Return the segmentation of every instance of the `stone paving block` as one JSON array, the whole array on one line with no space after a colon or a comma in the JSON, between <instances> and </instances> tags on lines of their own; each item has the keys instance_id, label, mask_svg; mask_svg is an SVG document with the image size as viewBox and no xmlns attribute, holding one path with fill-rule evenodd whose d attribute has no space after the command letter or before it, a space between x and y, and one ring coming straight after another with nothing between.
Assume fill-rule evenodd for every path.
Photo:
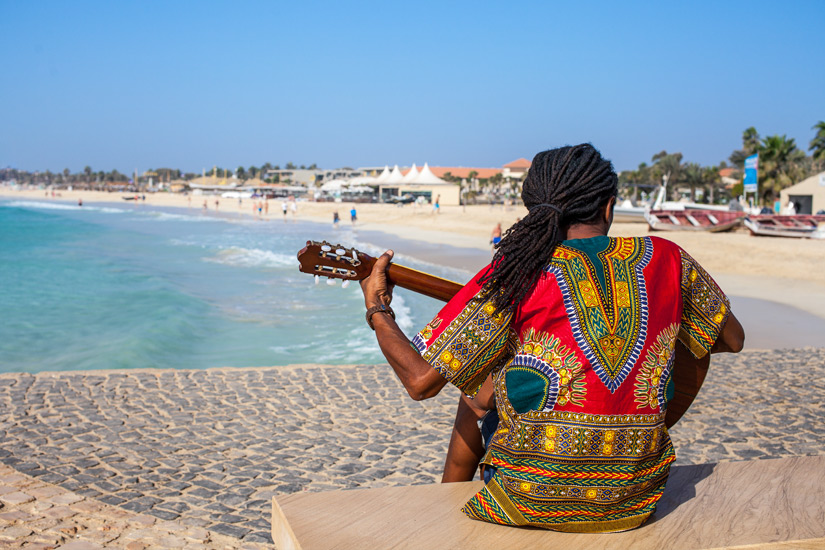
<instances>
[{"instance_id":1,"label":"stone paving block","mask_svg":"<svg viewBox=\"0 0 825 550\"><path fill-rule=\"evenodd\" d=\"M90 541L79 540L75 540L62 545L58 546L58 550L102 550L105 548L103 545Z\"/></svg>"},{"instance_id":2,"label":"stone paving block","mask_svg":"<svg viewBox=\"0 0 825 550\"><path fill-rule=\"evenodd\" d=\"M14 523L27 521L35 517L21 510L14 510L12 511L0 513L0 522L10 523Z\"/></svg>"},{"instance_id":3,"label":"stone paving block","mask_svg":"<svg viewBox=\"0 0 825 550\"><path fill-rule=\"evenodd\" d=\"M4 539L17 540L30 535L34 532L29 527L22 525L8 525L6 526L0 526L0 539Z\"/></svg>"},{"instance_id":4,"label":"stone paving block","mask_svg":"<svg viewBox=\"0 0 825 550\"><path fill-rule=\"evenodd\" d=\"M30 495L21 491L16 491L0 495L0 500L5 504L12 506L23 504L28 502L32 502L35 498Z\"/></svg>"},{"instance_id":5,"label":"stone paving block","mask_svg":"<svg viewBox=\"0 0 825 550\"><path fill-rule=\"evenodd\" d=\"M77 512L66 506L60 505L62 506L55 506L43 512L42 515L46 517L59 520L63 520L77 515Z\"/></svg>"},{"instance_id":6,"label":"stone paving block","mask_svg":"<svg viewBox=\"0 0 825 550\"><path fill-rule=\"evenodd\" d=\"M67 492L63 492L49 497L44 499L55 504L69 505L81 501L85 498L74 493Z\"/></svg>"}]
</instances>

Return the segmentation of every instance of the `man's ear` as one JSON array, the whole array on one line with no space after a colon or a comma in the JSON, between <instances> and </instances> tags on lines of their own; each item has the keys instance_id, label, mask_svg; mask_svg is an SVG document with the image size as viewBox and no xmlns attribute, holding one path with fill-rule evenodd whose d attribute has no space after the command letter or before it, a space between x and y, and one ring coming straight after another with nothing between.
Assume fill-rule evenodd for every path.
<instances>
[{"instance_id":1,"label":"man's ear","mask_svg":"<svg viewBox=\"0 0 825 550\"><path fill-rule=\"evenodd\" d=\"M612 224L613 218L613 212L616 202L616 197L612 196L605 205L605 209L603 213L603 218L604 222L608 225L608 227Z\"/></svg>"}]
</instances>

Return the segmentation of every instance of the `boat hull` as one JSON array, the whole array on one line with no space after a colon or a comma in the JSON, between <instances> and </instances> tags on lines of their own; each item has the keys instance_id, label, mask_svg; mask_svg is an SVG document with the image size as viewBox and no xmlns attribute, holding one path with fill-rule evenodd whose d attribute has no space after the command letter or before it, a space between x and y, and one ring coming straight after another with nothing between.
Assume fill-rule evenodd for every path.
<instances>
[{"instance_id":1,"label":"boat hull","mask_svg":"<svg viewBox=\"0 0 825 550\"><path fill-rule=\"evenodd\" d=\"M744 218L744 213L727 211L703 210L652 210L645 215L650 231L672 231L717 232L729 231L739 226Z\"/></svg>"},{"instance_id":2,"label":"boat hull","mask_svg":"<svg viewBox=\"0 0 825 550\"><path fill-rule=\"evenodd\" d=\"M745 218L744 223L753 236L768 236L792 238L804 238L825 239L825 215L756 215Z\"/></svg>"}]
</instances>

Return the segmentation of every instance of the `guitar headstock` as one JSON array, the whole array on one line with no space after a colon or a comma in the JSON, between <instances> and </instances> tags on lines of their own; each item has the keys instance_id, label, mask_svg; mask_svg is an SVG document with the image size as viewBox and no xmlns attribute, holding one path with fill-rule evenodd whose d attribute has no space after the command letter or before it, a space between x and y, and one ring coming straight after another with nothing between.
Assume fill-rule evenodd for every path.
<instances>
[{"instance_id":1,"label":"guitar headstock","mask_svg":"<svg viewBox=\"0 0 825 550\"><path fill-rule=\"evenodd\" d=\"M352 248L348 248L341 245L334 245L326 241L319 242L315 241L307 241L306 246L298 252L299 270L304 273L332 278L348 280L361 280L369 276L374 262L373 258Z\"/></svg>"}]
</instances>

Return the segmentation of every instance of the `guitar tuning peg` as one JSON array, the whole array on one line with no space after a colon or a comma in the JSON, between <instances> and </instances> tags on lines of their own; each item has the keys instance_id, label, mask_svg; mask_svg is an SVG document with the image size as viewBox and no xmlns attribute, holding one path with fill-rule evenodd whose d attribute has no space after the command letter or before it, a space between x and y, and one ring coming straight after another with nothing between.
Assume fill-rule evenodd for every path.
<instances>
[{"instance_id":1,"label":"guitar tuning peg","mask_svg":"<svg viewBox=\"0 0 825 550\"><path fill-rule=\"evenodd\" d=\"M320 279L319 275L315 275L314 278L315 285L318 285L320 281Z\"/></svg>"},{"instance_id":2,"label":"guitar tuning peg","mask_svg":"<svg viewBox=\"0 0 825 550\"><path fill-rule=\"evenodd\" d=\"M350 282L349 280L344 280L342 283L342 288L347 288L349 286Z\"/></svg>"},{"instance_id":3,"label":"guitar tuning peg","mask_svg":"<svg viewBox=\"0 0 825 550\"><path fill-rule=\"evenodd\" d=\"M335 286L336 284L336 280L331 278L328 278L327 281L327 285L331 286Z\"/></svg>"}]
</instances>

